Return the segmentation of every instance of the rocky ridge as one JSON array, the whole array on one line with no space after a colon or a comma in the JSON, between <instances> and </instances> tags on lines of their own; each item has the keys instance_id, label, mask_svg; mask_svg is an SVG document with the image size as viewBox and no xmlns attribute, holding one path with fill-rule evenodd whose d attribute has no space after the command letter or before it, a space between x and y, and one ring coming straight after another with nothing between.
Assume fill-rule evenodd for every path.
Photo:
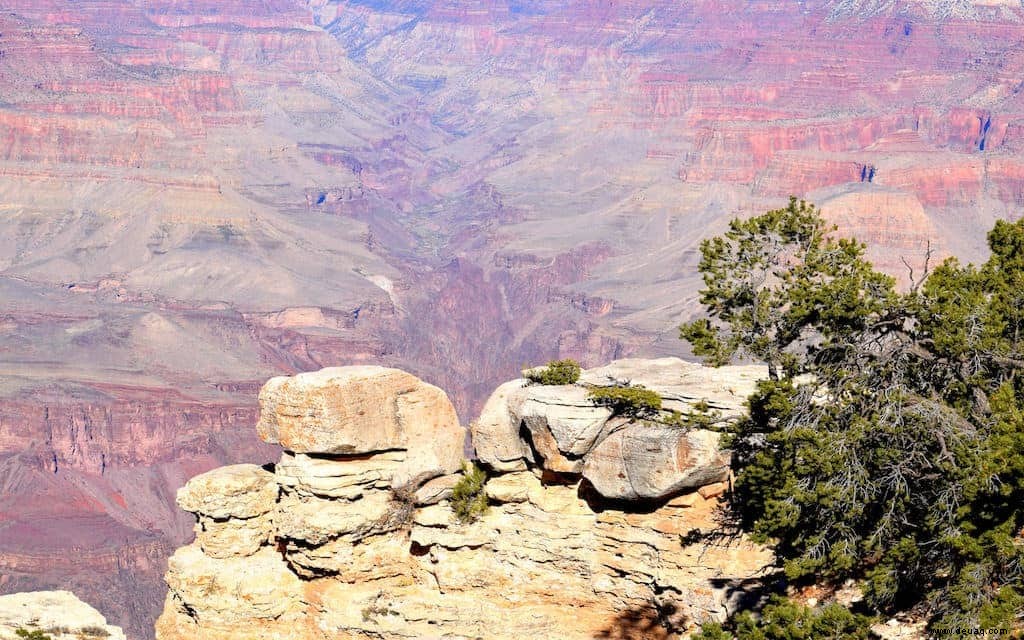
<instances>
[{"instance_id":1,"label":"rocky ridge","mask_svg":"<svg viewBox=\"0 0 1024 640\"><path fill-rule=\"evenodd\" d=\"M197 516L195 541L172 555L166 577L169 593L155 632L159 639L452 638L664 638L709 618L722 618L744 581L757 577L772 558L769 551L742 539L713 543L688 543L687 533L716 529L715 505L728 486L728 460L719 453L716 432L655 426L620 416L587 400L584 386L629 382L654 389L668 406L682 410L704 401L726 416L736 416L762 370L756 366L711 370L673 358L650 361L628 360L585 372L577 385L547 387L516 380L498 387L472 429L480 463L487 468L488 511L475 522L460 522L453 511L452 492L460 477L463 430L444 392L399 370L365 366L336 368L270 380L260 393L260 436L285 448L277 465L230 465L194 477L178 494L178 505Z\"/></svg>"}]
</instances>

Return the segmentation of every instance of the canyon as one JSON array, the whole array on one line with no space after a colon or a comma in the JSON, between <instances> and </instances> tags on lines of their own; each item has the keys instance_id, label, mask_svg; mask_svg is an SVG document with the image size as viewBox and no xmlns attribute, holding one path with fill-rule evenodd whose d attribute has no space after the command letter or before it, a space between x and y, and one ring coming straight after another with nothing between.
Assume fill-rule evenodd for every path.
<instances>
[{"instance_id":1,"label":"canyon","mask_svg":"<svg viewBox=\"0 0 1024 640\"><path fill-rule=\"evenodd\" d=\"M920 272L926 255L978 259L993 219L1016 219L1024 198L1024 13L1018 1L986 1L626 2L364 0L2 0L0 30L0 593L69 588L133 638L149 638L165 597L164 575L171 552L192 540L191 519L174 504L175 493L189 478L225 464L276 462L280 452L255 437L256 393L269 377L339 365L397 366L447 390L464 425L479 414L493 389L524 366L571 356L590 366L631 355L686 355L675 328L698 311L698 246L732 219L782 204L791 193L819 204L840 229L864 240L875 263L908 282L907 262Z\"/></svg>"}]
</instances>

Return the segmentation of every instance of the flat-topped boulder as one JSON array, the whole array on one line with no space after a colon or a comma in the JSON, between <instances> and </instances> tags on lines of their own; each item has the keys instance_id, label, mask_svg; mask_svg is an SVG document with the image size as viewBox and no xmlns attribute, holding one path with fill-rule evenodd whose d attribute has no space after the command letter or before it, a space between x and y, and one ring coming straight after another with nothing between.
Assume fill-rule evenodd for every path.
<instances>
[{"instance_id":1,"label":"flat-topped boulder","mask_svg":"<svg viewBox=\"0 0 1024 640\"><path fill-rule=\"evenodd\" d=\"M737 365L718 367L708 367L698 363L688 362L676 357L666 357L655 359L620 359L603 366L583 371L577 384L598 387L629 385L641 385L658 393L662 398L666 408L684 411L692 409L696 403L704 401L710 409L719 411L725 418L738 417L746 413L746 401L755 390L758 381L767 378L768 374L766 365Z\"/></svg>"},{"instance_id":2,"label":"flat-topped boulder","mask_svg":"<svg viewBox=\"0 0 1024 640\"><path fill-rule=\"evenodd\" d=\"M183 510L216 519L235 518L243 519L256 517L273 510L278 494L278 487L273 474L254 464L237 464L218 468L194 477L178 490L176 502Z\"/></svg>"},{"instance_id":3,"label":"flat-topped boulder","mask_svg":"<svg viewBox=\"0 0 1024 640\"><path fill-rule=\"evenodd\" d=\"M256 431L265 442L278 444L292 453L342 456L363 455L396 450L404 451L407 457L392 479L397 484L420 481L459 470L464 433L454 408L444 391L404 371L376 366L351 366L331 368L268 380L259 393L260 416Z\"/></svg>"},{"instance_id":4,"label":"flat-topped boulder","mask_svg":"<svg viewBox=\"0 0 1024 640\"><path fill-rule=\"evenodd\" d=\"M575 385L560 386L536 386L527 388L524 399L519 409L519 417L535 437L542 432L550 433L559 451L564 454L579 457L588 452L594 444L612 413L611 409L594 405L588 397L588 389Z\"/></svg>"}]
</instances>

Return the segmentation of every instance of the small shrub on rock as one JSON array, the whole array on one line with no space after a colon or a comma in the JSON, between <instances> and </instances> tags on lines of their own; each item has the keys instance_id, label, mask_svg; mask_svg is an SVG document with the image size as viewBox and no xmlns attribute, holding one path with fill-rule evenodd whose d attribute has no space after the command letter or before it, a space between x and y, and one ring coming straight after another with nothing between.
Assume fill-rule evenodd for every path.
<instances>
[{"instance_id":1,"label":"small shrub on rock","mask_svg":"<svg viewBox=\"0 0 1024 640\"><path fill-rule=\"evenodd\" d=\"M727 424L723 427L723 423L729 422L722 417L721 411L712 410L706 400L701 400L693 404L688 412L684 413L673 409L663 413L659 421L664 425L686 429L694 429L715 430L723 434L720 446L724 448L730 448L732 435Z\"/></svg>"},{"instance_id":2,"label":"small shrub on rock","mask_svg":"<svg viewBox=\"0 0 1024 640\"><path fill-rule=\"evenodd\" d=\"M463 476L453 488L451 502L452 508L459 521L463 523L472 523L479 519L489 509L484 487L487 478L485 472L474 464L468 462L463 465Z\"/></svg>"},{"instance_id":3,"label":"small shrub on rock","mask_svg":"<svg viewBox=\"0 0 1024 640\"><path fill-rule=\"evenodd\" d=\"M388 510L374 525L373 530L384 531L406 529L412 524L415 513L415 492L410 486L392 487Z\"/></svg>"},{"instance_id":4,"label":"small shrub on rock","mask_svg":"<svg viewBox=\"0 0 1024 640\"><path fill-rule=\"evenodd\" d=\"M19 628L14 632L18 637L27 640L52 640L52 636L49 635L38 629L30 630L23 628Z\"/></svg>"},{"instance_id":5,"label":"small shrub on rock","mask_svg":"<svg viewBox=\"0 0 1024 640\"><path fill-rule=\"evenodd\" d=\"M400 615L398 612L386 606L374 604L362 609L361 612L362 619L364 623L377 622L380 617L385 616L395 616Z\"/></svg>"},{"instance_id":6,"label":"small shrub on rock","mask_svg":"<svg viewBox=\"0 0 1024 640\"><path fill-rule=\"evenodd\" d=\"M580 379L581 368L578 362L570 359L565 359L549 362L545 368L537 368L527 372L528 379L535 383L543 385L568 385L576 383Z\"/></svg>"},{"instance_id":7,"label":"small shrub on rock","mask_svg":"<svg viewBox=\"0 0 1024 640\"><path fill-rule=\"evenodd\" d=\"M662 400L659 394L642 386L638 386L612 387L596 387L590 390L589 397L596 405L610 407L615 414L638 418L656 418L662 410Z\"/></svg>"},{"instance_id":8,"label":"small shrub on rock","mask_svg":"<svg viewBox=\"0 0 1024 640\"><path fill-rule=\"evenodd\" d=\"M786 598L774 596L757 618L748 612L737 614L727 626L728 631L717 623L704 624L701 633L694 636L694 640L803 640L866 640L873 637L870 628L874 620L870 617L855 613L836 603L815 609L796 603Z\"/></svg>"}]
</instances>

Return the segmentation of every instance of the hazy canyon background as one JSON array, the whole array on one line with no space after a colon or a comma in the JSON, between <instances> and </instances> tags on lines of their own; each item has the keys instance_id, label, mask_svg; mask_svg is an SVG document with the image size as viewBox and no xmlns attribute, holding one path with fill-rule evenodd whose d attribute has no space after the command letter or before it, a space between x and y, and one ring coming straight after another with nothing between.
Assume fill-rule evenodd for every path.
<instances>
[{"instance_id":1,"label":"hazy canyon background","mask_svg":"<svg viewBox=\"0 0 1024 640\"><path fill-rule=\"evenodd\" d=\"M255 439L256 390L271 375L360 362L400 366L449 391L466 424L492 389L525 365L562 355L593 365L618 357L684 354L675 326L695 312L697 245L735 216L759 212L797 194L819 203L839 225L868 242L872 259L902 276L901 256L918 265L929 240L939 254L978 258L993 219L1019 217L1024 194L1024 15L1020 1L639 1L0 0L0 592L68 587L135 637L148 637L163 600L166 556L191 537L192 518L174 507L173 492L193 475L224 463L271 458Z\"/></svg>"}]
</instances>

